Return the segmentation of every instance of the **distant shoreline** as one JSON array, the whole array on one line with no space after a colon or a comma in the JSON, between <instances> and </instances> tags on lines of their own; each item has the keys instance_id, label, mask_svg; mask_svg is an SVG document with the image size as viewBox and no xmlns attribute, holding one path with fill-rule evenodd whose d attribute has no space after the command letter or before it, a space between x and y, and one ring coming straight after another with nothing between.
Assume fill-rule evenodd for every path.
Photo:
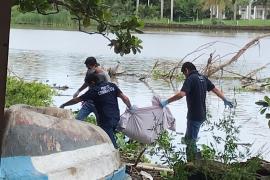
<instances>
[{"instance_id":1,"label":"distant shoreline","mask_svg":"<svg viewBox=\"0 0 270 180\"><path fill-rule=\"evenodd\" d=\"M270 31L270 26L247 26L221 25L211 25L187 24L175 24L149 23L145 23L145 28L164 28L181 29L196 29L213 30L238 30L261 31Z\"/></svg>"},{"instance_id":2,"label":"distant shoreline","mask_svg":"<svg viewBox=\"0 0 270 180\"><path fill-rule=\"evenodd\" d=\"M270 26L246 26L226 25L213 25L193 24L175 24L155 23L145 23L143 30L151 28L166 29L173 29L177 30L177 29L181 30L185 29L200 30L217 30L242 31L269 31L270 33ZM77 31L77 27L75 26L67 26L49 25L41 24L43 25L25 24L11 24L11 28L20 29L35 29L54 30L62 30ZM94 30L95 27L91 27L92 30Z\"/></svg>"}]
</instances>

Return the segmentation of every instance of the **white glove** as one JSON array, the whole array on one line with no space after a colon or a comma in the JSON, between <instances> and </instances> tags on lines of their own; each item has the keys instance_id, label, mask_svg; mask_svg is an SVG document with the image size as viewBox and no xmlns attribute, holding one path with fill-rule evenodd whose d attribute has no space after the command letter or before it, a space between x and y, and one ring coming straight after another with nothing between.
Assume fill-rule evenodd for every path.
<instances>
[{"instance_id":1,"label":"white glove","mask_svg":"<svg viewBox=\"0 0 270 180\"><path fill-rule=\"evenodd\" d=\"M75 98L79 95L80 91L79 90L75 92L73 96L73 98Z\"/></svg>"}]
</instances>

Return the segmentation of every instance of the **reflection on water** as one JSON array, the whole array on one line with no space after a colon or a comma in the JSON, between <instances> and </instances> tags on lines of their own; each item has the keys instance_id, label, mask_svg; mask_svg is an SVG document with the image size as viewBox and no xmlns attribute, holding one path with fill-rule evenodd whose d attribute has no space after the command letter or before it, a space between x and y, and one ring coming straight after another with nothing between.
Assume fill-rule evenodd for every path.
<instances>
[{"instance_id":1,"label":"reflection on water","mask_svg":"<svg viewBox=\"0 0 270 180\"><path fill-rule=\"evenodd\" d=\"M54 105L58 106L65 101L71 98L71 95L80 87L83 82L85 70L84 61L87 56L95 56L102 65L106 67L111 67L120 62L122 69L133 74L146 74L151 71L152 66L156 60L171 61L177 61L203 44L216 41L215 46L210 47L187 58L186 60L191 60L201 54L199 59L194 62L200 64L206 61L211 52L222 55L237 51L241 47L246 43L259 34L255 33L235 33L213 32L169 32L163 33L151 31L138 36L143 40L144 51L140 54L134 55L130 55L122 57L115 55L111 49L103 44L109 43L99 36L90 36L79 32L59 31L29 30L23 30L17 29L11 31L9 66L10 71L27 80L38 80L52 85L54 84L62 86L66 85L70 87L68 90L59 92L64 96L57 96L54 100ZM237 99L236 118L236 123L241 126L241 131L239 137L242 143L253 143L253 153L257 153L262 146L265 158L270 159L267 151L270 147L270 130L264 117L258 113L259 109L255 104L257 100L262 99L265 93L255 92L237 92L233 91L234 87L238 83L231 81L214 81L217 86L224 90L226 97ZM160 80L147 80L152 90L148 88L145 84L139 81L137 77L129 76L119 76L115 81L124 93L130 97L132 103L140 107L151 105L151 98L154 92L166 98L175 93L168 82ZM269 62L270 54L268 49L270 46L270 39L261 40L260 49L254 48L247 52L241 59L241 60L233 65L233 69L245 74L256 67L261 66ZM185 99L183 99L168 105L177 121L177 131L184 133L186 126L186 121L185 117L187 111ZM215 95L209 93L207 101L207 106L213 120L221 119L224 111L223 102L218 99ZM209 133L202 131L199 136L200 136L199 144L204 143L209 143ZM270 73L269 68L259 73L259 77L269 77ZM120 101L120 109L122 113L125 109L124 104ZM79 108L80 104L69 107L75 110ZM181 82L177 88L181 87Z\"/></svg>"}]
</instances>

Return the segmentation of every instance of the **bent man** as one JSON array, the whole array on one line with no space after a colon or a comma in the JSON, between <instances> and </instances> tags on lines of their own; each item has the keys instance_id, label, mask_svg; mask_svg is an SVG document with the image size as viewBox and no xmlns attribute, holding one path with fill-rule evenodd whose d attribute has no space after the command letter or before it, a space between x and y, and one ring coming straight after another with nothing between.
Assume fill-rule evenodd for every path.
<instances>
[{"instance_id":1,"label":"bent man","mask_svg":"<svg viewBox=\"0 0 270 180\"><path fill-rule=\"evenodd\" d=\"M88 70L87 71L84 81L83 85L79 88L73 96L73 98L77 97L80 93L82 91L86 88L89 87L90 90L91 86L86 81L87 76L91 75L92 74L96 74L98 78L99 82L109 82L110 80L110 78L107 72L102 69L101 69L99 65L94 57L89 57L85 59L85 64ZM89 101L84 102L76 117L76 119L81 120L85 120L90 113L92 112L94 113L96 117L97 123L99 123L99 119L98 114L92 100L87 100Z\"/></svg>"},{"instance_id":2,"label":"bent man","mask_svg":"<svg viewBox=\"0 0 270 180\"><path fill-rule=\"evenodd\" d=\"M111 140L115 148L117 148L116 140L114 134L115 131L117 126L120 119L120 114L117 97L121 98L122 100L127 106L130 110L131 106L130 101L128 97L124 95L120 89L114 83L106 82L100 82L96 74L90 74L90 75L86 77L86 82L91 85L92 85L92 88L90 89L84 94L78 97L72 99L61 105L60 108L65 108L63 107L68 106L84 101L92 100L97 110L99 118L99 123L98 125L107 133Z\"/></svg>"}]
</instances>

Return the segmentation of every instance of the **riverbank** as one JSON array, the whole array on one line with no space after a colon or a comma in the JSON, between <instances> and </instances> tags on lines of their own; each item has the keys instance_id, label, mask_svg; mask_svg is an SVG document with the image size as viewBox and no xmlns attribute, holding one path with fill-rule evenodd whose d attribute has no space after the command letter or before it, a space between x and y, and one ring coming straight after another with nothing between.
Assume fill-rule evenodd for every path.
<instances>
[{"instance_id":1,"label":"riverbank","mask_svg":"<svg viewBox=\"0 0 270 180\"><path fill-rule=\"evenodd\" d=\"M145 28L150 28L171 29L185 29L202 30L239 30L258 31L270 31L270 26L255 26L249 25L251 26L246 25L242 26L234 25L217 25L191 24L175 24L167 23L169 24L159 23L145 23Z\"/></svg>"},{"instance_id":2,"label":"riverbank","mask_svg":"<svg viewBox=\"0 0 270 180\"><path fill-rule=\"evenodd\" d=\"M257 31L255 32L261 31L266 32L270 32L270 26L246 26L226 25L213 25L193 24L173 24L167 23L169 24L161 23L145 23L144 28L141 30L146 31L150 29L158 29L163 30L167 29L180 30L189 30L198 31L205 30L222 31L226 30L231 31ZM79 29L75 25L71 26L57 25L51 25L41 24L37 25L33 24L11 24L11 28L20 29L34 29L55 30L61 30L76 31ZM88 30L90 31L94 31L95 27L91 27L92 28Z\"/></svg>"},{"instance_id":3,"label":"riverbank","mask_svg":"<svg viewBox=\"0 0 270 180\"><path fill-rule=\"evenodd\" d=\"M251 180L255 179L261 180L270 178L270 162L265 161L256 157L254 157L244 162L242 162L227 164L212 160L199 160L192 162L186 162L180 165L179 164L174 166L174 169L170 169L170 168L163 165L150 164L146 163L140 163L136 166L130 163L126 163L127 168L126 169L127 172L132 178L137 179L152 178L156 180L167 179L175 179L204 180L211 179L215 180L224 179L242 179Z\"/></svg>"}]
</instances>

